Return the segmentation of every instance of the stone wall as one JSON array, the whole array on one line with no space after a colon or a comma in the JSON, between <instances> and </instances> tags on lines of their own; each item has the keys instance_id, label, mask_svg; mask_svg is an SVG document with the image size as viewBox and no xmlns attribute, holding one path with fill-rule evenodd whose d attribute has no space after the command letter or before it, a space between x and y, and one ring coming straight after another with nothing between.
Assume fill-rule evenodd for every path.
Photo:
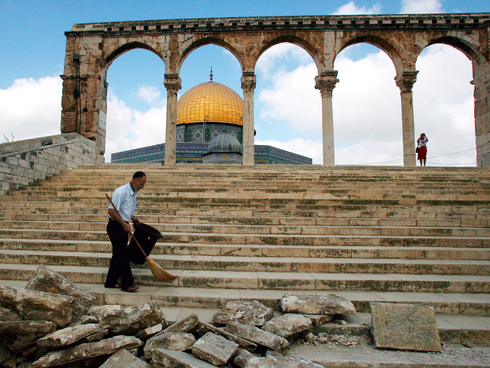
<instances>
[{"instance_id":1,"label":"stone wall","mask_svg":"<svg viewBox=\"0 0 490 368\"><path fill-rule=\"evenodd\" d=\"M0 144L0 194L4 194L8 191L18 189L27 186L35 181L42 180L59 173L64 170L85 165L95 165L95 157L96 143L76 133L68 133L59 135L45 137L9 143Z\"/></svg>"}]
</instances>

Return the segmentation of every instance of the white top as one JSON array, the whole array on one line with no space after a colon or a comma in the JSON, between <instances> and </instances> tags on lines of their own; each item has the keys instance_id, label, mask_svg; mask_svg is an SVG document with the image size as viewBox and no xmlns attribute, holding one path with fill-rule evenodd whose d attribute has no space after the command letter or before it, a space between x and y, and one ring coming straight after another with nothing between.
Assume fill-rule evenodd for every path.
<instances>
[{"instance_id":1,"label":"white top","mask_svg":"<svg viewBox=\"0 0 490 368\"><path fill-rule=\"evenodd\" d=\"M426 136L424 139L418 139L418 147L422 147L427 145L428 139Z\"/></svg>"},{"instance_id":2,"label":"white top","mask_svg":"<svg viewBox=\"0 0 490 368\"><path fill-rule=\"evenodd\" d=\"M127 222L132 218L137 205L136 198L136 194L131 187L130 182L114 190L112 197L112 201L116 207L120 214L123 220ZM108 209L114 208L111 203Z\"/></svg>"}]
</instances>

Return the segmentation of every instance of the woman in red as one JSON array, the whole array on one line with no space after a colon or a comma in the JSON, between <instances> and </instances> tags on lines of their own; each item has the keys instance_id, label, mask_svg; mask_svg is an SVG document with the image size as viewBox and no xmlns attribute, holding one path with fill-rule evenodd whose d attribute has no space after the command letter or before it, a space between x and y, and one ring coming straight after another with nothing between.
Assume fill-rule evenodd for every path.
<instances>
[{"instance_id":1,"label":"woman in red","mask_svg":"<svg viewBox=\"0 0 490 368\"><path fill-rule=\"evenodd\" d=\"M418 152L417 158L420 162L420 166L426 166L427 152L427 145L428 139L425 134L423 132L417 140L417 144Z\"/></svg>"}]
</instances>

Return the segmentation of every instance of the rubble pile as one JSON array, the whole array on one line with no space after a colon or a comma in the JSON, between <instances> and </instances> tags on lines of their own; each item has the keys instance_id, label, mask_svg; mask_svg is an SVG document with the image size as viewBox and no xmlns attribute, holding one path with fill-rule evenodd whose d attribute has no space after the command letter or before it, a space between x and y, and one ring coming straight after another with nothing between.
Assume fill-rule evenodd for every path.
<instances>
[{"instance_id":1,"label":"rubble pile","mask_svg":"<svg viewBox=\"0 0 490 368\"><path fill-rule=\"evenodd\" d=\"M0 286L0 362L3 367L32 367L36 368L53 367L91 367L195 367L202 368L219 366L242 367L322 367L302 358L287 357L283 355L295 338L307 335L312 328L332 319L334 314L347 314L356 312L354 305L349 301L334 295L323 296L285 294L280 303L284 314L279 314L257 301L232 301L213 316L213 324L203 322L194 314L170 325L157 304L153 301L136 306L124 307L117 305L93 306L94 297L44 266L40 266L37 273L24 289Z\"/></svg>"}]
</instances>

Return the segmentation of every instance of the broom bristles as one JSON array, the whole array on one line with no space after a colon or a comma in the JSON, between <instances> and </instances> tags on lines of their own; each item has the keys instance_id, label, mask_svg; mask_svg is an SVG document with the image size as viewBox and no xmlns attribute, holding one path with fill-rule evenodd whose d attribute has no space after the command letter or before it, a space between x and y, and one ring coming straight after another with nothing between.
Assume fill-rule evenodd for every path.
<instances>
[{"instance_id":1,"label":"broom bristles","mask_svg":"<svg viewBox=\"0 0 490 368\"><path fill-rule=\"evenodd\" d=\"M178 277L171 274L163 269L154 261L149 257L146 257L146 260L151 271L154 277L160 281L170 281L175 279Z\"/></svg>"}]
</instances>

